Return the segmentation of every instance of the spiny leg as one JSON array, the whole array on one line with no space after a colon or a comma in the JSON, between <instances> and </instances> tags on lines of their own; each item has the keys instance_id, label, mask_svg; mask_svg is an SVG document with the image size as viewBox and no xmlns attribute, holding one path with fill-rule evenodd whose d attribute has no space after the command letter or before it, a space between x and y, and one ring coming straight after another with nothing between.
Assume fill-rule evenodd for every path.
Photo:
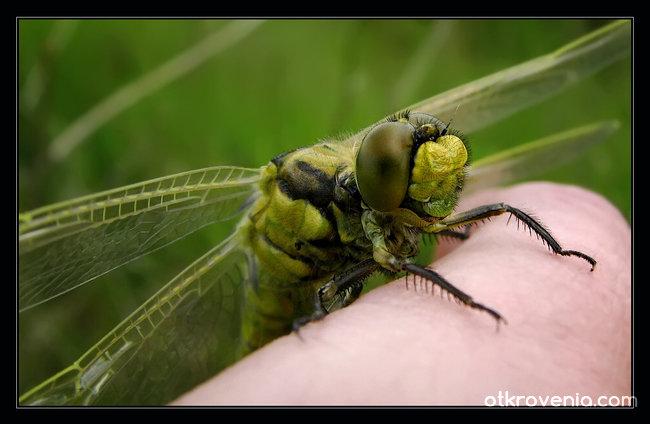
<instances>
[{"instance_id":1,"label":"spiny leg","mask_svg":"<svg viewBox=\"0 0 650 424\"><path fill-rule=\"evenodd\" d=\"M367 277L382 267L372 259L366 259L340 274L336 275L329 281L318 289L314 297L314 312L312 315L300 318L294 321L292 330L296 331L307 323L321 319L330 312L325 306L326 302L341 295L340 308L350 304L359 297L363 288L363 283Z\"/></svg>"},{"instance_id":2,"label":"spiny leg","mask_svg":"<svg viewBox=\"0 0 650 424\"><path fill-rule=\"evenodd\" d=\"M466 226L464 231L459 231L451 229L447 229L443 230L435 234L437 235L445 237L455 238L461 240L465 240L469 238L470 234L470 225Z\"/></svg>"},{"instance_id":3,"label":"spiny leg","mask_svg":"<svg viewBox=\"0 0 650 424\"><path fill-rule=\"evenodd\" d=\"M404 270L418 276L426 279L437 285L457 299L466 305L475 309L487 312L495 318L498 324L501 322L508 323L506 321L499 313L492 309L474 301L471 296L470 296L454 286L445 279L440 274L433 270L421 267L421 266L405 261L403 265Z\"/></svg>"},{"instance_id":4,"label":"spiny leg","mask_svg":"<svg viewBox=\"0 0 650 424\"><path fill-rule=\"evenodd\" d=\"M448 230L455 227L471 224L491 217L500 215L505 213L509 213L525 225L544 241L554 253L564 256L574 256L579 257L587 261L591 266L591 271L593 271L597 263L594 259L584 253L573 250L564 250L556 240L552 236L549 231L538 222L527 214L520 210L504 203L495 203L474 208L467 211L451 215L437 224L435 232L440 232Z\"/></svg>"},{"instance_id":5,"label":"spiny leg","mask_svg":"<svg viewBox=\"0 0 650 424\"><path fill-rule=\"evenodd\" d=\"M368 259L347 270L343 273L335 276L318 290L314 298L314 313L310 316L303 317L293 322L293 330L298 331L300 327L312 321L320 320L330 312L324 305L327 301L332 299L336 296L344 296L341 307L346 306L358 298L363 287L363 280L382 267L372 259ZM469 307L486 312L494 317L498 324L502 322L507 323L505 319L496 311L473 300L470 296L454 286L435 271L416 265L405 260L400 265L403 270L426 279L437 285L457 299Z\"/></svg>"}]
</instances>

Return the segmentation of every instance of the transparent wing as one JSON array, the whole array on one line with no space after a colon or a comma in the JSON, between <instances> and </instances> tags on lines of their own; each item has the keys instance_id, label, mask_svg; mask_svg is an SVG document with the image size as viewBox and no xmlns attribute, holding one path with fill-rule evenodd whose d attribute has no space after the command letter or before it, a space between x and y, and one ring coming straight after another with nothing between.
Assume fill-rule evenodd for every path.
<instances>
[{"instance_id":1,"label":"transparent wing","mask_svg":"<svg viewBox=\"0 0 650 424\"><path fill-rule=\"evenodd\" d=\"M213 167L164 177L52 205L19 215L19 307L21 311L55 297L130 261L175 241L206 225L231 218L239 211L254 192L262 170L231 167Z\"/></svg>"},{"instance_id":2,"label":"transparent wing","mask_svg":"<svg viewBox=\"0 0 650 424\"><path fill-rule=\"evenodd\" d=\"M84 404L143 405L167 403L220 370L235 360L239 326L239 311L240 287L249 274L245 253L239 249L238 233L234 234L212 249L179 274L72 365L23 395L18 401L23 405L75 405Z\"/></svg>"},{"instance_id":3,"label":"transparent wing","mask_svg":"<svg viewBox=\"0 0 650 424\"><path fill-rule=\"evenodd\" d=\"M536 174L570 161L582 153L608 137L620 126L616 121L607 121L593 124L555 134L533 142L526 143L498 153L477 161L470 168L463 191L463 195L483 189L512 182L518 179L528 178Z\"/></svg>"},{"instance_id":4,"label":"transparent wing","mask_svg":"<svg viewBox=\"0 0 650 424\"><path fill-rule=\"evenodd\" d=\"M629 21L617 21L576 40L551 53L487 76L429 98L403 109L430 114L447 123L451 118L465 134L485 127L523 109L557 94L571 85L630 54L631 50L631 25ZM367 131L368 127L349 138L350 141L356 140Z\"/></svg>"}]
</instances>

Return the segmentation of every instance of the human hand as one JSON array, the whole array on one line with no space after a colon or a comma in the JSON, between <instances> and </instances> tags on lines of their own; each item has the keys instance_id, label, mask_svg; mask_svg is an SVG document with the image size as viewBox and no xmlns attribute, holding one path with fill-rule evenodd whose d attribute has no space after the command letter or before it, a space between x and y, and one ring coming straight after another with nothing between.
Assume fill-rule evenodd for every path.
<instances>
[{"instance_id":1,"label":"human hand","mask_svg":"<svg viewBox=\"0 0 650 424\"><path fill-rule=\"evenodd\" d=\"M593 273L582 258L553 255L542 242L518 229L516 220L504 215L473 227L470 238L464 242L442 240L433 268L455 286L472 296L474 300L499 312L509 324L497 326L492 316L449 300L436 286L434 296L422 286L414 287L410 276L408 291L403 278L366 293L354 304L300 329L300 337L293 333L274 341L177 400L175 404L236 405L512 405L516 396L533 396L537 405L550 404L553 396L571 397L560 405L591 401L595 404L600 397L631 395L631 232L628 223L610 203L598 195L576 187L544 183L530 183L503 190L486 191L462 200L457 212L487 203L504 202L530 213L548 229L564 249L579 250L599 261ZM531 404L532 400L518 399L518 405Z\"/></svg>"}]
</instances>

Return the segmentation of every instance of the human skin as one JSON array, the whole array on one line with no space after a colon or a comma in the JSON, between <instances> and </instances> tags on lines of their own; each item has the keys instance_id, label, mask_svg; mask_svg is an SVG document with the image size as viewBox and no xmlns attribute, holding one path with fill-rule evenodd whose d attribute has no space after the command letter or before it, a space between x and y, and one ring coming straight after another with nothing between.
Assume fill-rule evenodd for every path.
<instances>
[{"instance_id":1,"label":"human skin","mask_svg":"<svg viewBox=\"0 0 650 424\"><path fill-rule=\"evenodd\" d=\"M306 326L263 347L174 402L179 405L490 405L537 404L570 397L559 404L596 403L600 397L631 396L631 229L620 213L604 197L577 187L546 183L529 183L502 190L481 192L460 202L457 211L489 203L504 202L530 213L548 229L564 249L578 250L598 260L594 272L583 258L551 254L550 250L520 225L507 214L473 227L470 238L464 242L443 240L432 267L458 288L472 296L474 300L499 312L508 322L498 326L493 316L440 296L440 289L413 285L413 276L407 288L403 277L367 293L350 306ZM535 396L517 400L514 396Z\"/></svg>"}]
</instances>

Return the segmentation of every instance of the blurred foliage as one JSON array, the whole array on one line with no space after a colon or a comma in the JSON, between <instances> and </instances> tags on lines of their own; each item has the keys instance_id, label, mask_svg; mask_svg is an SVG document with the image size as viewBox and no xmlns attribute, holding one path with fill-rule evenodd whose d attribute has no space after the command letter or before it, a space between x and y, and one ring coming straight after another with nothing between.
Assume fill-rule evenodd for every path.
<instances>
[{"instance_id":1,"label":"blurred foliage","mask_svg":"<svg viewBox=\"0 0 650 424\"><path fill-rule=\"evenodd\" d=\"M18 211L22 211L66 199L169 174L215 165L261 166L281 152L361 128L405 106L461 84L549 52L608 22L601 20L475 20L453 21L404 20L294 20L265 22L246 37L173 82L163 86L100 127L58 163L48 159L47 147L62 131L103 99L230 23L222 20L22 20L18 20L18 156ZM172 246L145 257L57 299L20 315L18 355L20 393L71 363L167 281L229 232L233 225L219 225L190 236ZM618 119L622 129L578 161L539 177L587 187L607 197L630 220L631 213L631 56L551 99L480 132L468 134L475 159L520 143L594 121ZM463 122L453 122L461 130Z\"/></svg>"}]
</instances>

